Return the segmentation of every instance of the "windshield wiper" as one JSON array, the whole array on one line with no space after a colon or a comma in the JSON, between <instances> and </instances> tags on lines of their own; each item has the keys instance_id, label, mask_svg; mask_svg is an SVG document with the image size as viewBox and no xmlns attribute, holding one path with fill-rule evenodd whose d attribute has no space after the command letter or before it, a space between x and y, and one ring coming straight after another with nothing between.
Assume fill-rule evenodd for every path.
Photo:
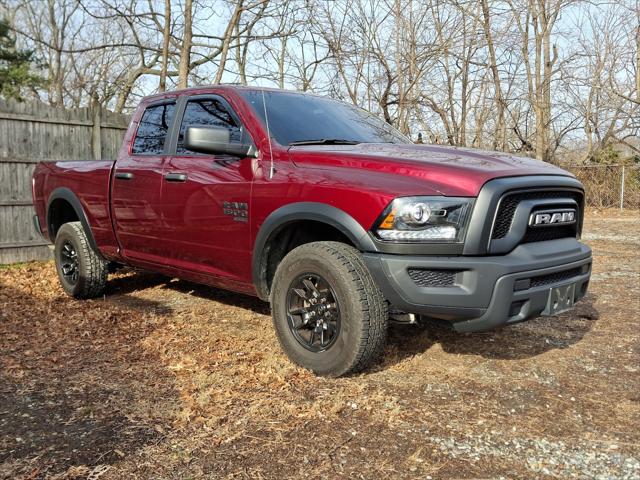
<instances>
[{"instance_id":1,"label":"windshield wiper","mask_svg":"<svg viewBox=\"0 0 640 480\"><path fill-rule=\"evenodd\" d=\"M313 140L306 140L291 142L290 141L289 146L312 145L356 145L362 142L350 140L340 139L317 139Z\"/></svg>"}]
</instances>

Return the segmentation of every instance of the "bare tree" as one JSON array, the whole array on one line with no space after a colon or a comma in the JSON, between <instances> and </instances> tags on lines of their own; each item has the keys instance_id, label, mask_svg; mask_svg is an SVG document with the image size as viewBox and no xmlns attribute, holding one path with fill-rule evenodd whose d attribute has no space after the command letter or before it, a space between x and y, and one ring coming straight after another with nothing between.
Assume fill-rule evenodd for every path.
<instances>
[{"instance_id":1,"label":"bare tree","mask_svg":"<svg viewBox=\"0 0 640 480\"><path fill-rule=\"evenodd\" d=\"M582 60L566 69L565 86L569 93L569 106L584 132L586 144L581 160L586 161L592 159L611 144L621 143L638 152L639 145L628 141L631 135L637 136L639 127L637 119L635 127L633 123L640 115L640 104L633 101L637 94L637 67L633 69L634 52L628 48L637 37L637 28L632 17L616 9L605 8L597 11L587 12L582 22L575 26L581 31L576 43Z\"/></svg>"},{"instance_id":2,"label":"bare tree","mask_svg":"<svg viewBox=\"0 0 640 480\"><path fill-rule=\"evenodd\" d=\"M496 52L493 39L493 35L491 25L491 16L488 0L481 0L482 13L483 17L483 29L489 56L489 64L492 75L495 93L495 102L497 118L496 132L494 136L493 148L496 149L504 150L506 145L505 102L503 97L501 80L496 57Z\"/></svg>"},{"instance_id":3,"label":"bare tree","mask_svg":"<svg viewBox=\"0 0 640 480\"><path fill-rule=\"evenodd\" d=\"M267 0L2 0L21 48L35 50L48 81L46 87L34 91L33 95L59 107L95 104L119 111L129 111L142 95L172 87L213 82L238 81L244 84L267 84L327 94L365 108L414 138L418 132L433 142L509 151L549 161L572 157L591 162L603 150L619 144L637 150L636 138L640 133L640 11L636 0L622 0L614 4L579 0L283 0L276 2Z\"/></svg>"},{"instance_id":4,"label":"bare tree","mask_svg":"<svg viewBox=\"0 0 640 480\"><path fill-rule=\"evenodd\" d=\"M529 0L525 3L518 4L513 0L506 0L511 7L513 21L517 27L521 37L520 41L528 85L529 99L534 111L536 124L535 133L535 151L537 160L550 161L551 145L550 133L551 129L551 80L556 71L555 66L558 60L558 50L552 39L555 25L562 11L571 4L573 0ZM534 46L532 52L530 46L530 39Z\"/></svg>"},{"instance_id":5,"label":"bare tree","mask_svg":"<svg viewBox=\"0 0 640 480\"><path fill-rule=\"evenodd\" d=\"M163 31L162 59L162 63L159 81L159 91L166 91L166 86L167 74L169 62L169 51L171 32L171 0L165 0L164 20Z\"/></svg>"},{"instance_id":6,"label":"bare tree","mask_svg":"<svg viewBox=\"0 0 640 480\"><path fill-rule=\"evenodd\" d=\"M185 0L184 11L184 22L183 33L181 41L181 49L179 65L179 69L178 88L184 88L188 86L188 78L190 70L192 41L192 0Z\"/></svg>"}]
</instances>

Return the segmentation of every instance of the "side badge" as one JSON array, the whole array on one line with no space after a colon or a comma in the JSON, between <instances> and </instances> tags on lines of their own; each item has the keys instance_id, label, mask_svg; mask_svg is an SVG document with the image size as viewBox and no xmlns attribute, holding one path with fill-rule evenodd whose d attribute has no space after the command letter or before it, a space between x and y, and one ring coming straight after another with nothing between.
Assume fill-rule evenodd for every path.
<instances>
[{"instance_id":1,"label":"side badge","mask_svg":"<svg viewBox=\"0 0 640 480\"><path fill-rule=\"evenodd\" d=\"M225 215L232 216L234 221L245 223L248 222L248 204L245 202L235 202L223 201L223 214Z\"/></svg>"}]
</instances>

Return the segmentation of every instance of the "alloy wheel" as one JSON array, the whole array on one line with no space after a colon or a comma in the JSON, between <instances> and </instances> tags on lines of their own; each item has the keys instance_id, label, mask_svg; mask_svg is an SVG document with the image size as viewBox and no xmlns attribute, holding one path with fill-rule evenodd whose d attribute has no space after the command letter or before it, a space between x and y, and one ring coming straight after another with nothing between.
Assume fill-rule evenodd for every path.
<instances>
[{"instance_id":1,"label":"alloy wheel","mask_svg":"<svg viewBox=\"0 0 640 480\"><path fill-rule=\"evenodd\" d=\"M66 241L63 246L60 252L60 270L65 280L69 283L73 285L77 283L79 276L78 254L74 246L70 241Z\"/></svg>"},{"instance_id":2,"label":"alloy wheel","mask_svg":"<svg viewBox=\"0 0 640 480\"><path fill-rule=\"evenodd\" d=\"M318 274L312 273L306 273L299 276L291 283L287 295L287 314L289 327L295 339L306 349L313 352L320 352L328 349L334 343L338 336L340 328L340 309L334 291L328 282Z\"/></svg>"}]
</instances>

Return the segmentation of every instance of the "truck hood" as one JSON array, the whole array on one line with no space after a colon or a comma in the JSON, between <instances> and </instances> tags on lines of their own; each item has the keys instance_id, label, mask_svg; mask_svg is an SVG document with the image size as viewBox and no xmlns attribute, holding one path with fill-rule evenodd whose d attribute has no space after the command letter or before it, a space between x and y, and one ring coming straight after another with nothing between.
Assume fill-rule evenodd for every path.
<instances>
[{"instance_id":1,"label":"truck hood","mask_svg":"<svg viewBox=\"0 0 640 480\"><path fill-rule=\"evenodd\" d=\"M398 144L362 144L355 145L329 145L295 146L288 149L291 160L300 168L340 170L336 178L343 178L345 182L357 181L362 174L368 175L369 180L365 182L376 188L377 183L371 173L376 172L380 174L378 178L399 194L409 195L430 194L439 194L451 196L477 196L482 186L493 178L529 175L558 175L571 176L568 172L548 163L498 152L491 152L465 148L430 145Z\"/></svg>"}]
</instances>

